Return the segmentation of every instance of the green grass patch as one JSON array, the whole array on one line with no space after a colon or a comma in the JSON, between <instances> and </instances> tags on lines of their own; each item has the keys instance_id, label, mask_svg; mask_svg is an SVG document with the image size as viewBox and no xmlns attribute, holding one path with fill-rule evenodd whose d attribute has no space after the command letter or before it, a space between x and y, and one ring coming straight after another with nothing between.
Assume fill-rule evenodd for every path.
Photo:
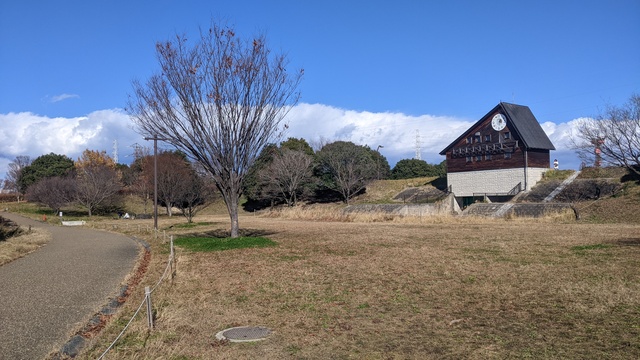
<instances>
[{"instance_id":1,"label":"green grass patch","mask_svg":"<svg viewBox=\"0 0 640 360\"><path fill-rule=\"evenodd\" d=\"M582 251L593 250L606 249L612 247L612 245L608 244L592 244L594 245L589 245L573 246L571 249L575 251Z\"/></svg>"},{"instance_id":2,"label":"green grass patch","mask_svg":"<svg viewBox=\"0 0 640 360\"><path fill-rule=\"evenodd\" d=\"M227 238L199 237L180 237L174 240L174 245L181 247L194 252L202 252L219 251L235 249L271 247L277 245L277 243L269 239L262 237L249 237Z\"/></svg>"},{"instance_id":3,"label":"green grass patch","mask_svg":"<svg viewBox=\"0 0 640 360\"><path fill-rule=\"evenodd\" d=\"M215 224L212 222L194 222L190 223L185 223L172 225L172 228L188 229L193 228L199 226L205 226Z\"/></svg>"},{"instance_id":4,"label":"green grass patch","mask_svg":"<svg viewBox=\"0 0 640 360\"><path fill-rule=\"evenodd\" d=\"M575 172L574 170L547 170L543 175L543 179L546 180L565 180Z\"/></svg>"}]
</instances>

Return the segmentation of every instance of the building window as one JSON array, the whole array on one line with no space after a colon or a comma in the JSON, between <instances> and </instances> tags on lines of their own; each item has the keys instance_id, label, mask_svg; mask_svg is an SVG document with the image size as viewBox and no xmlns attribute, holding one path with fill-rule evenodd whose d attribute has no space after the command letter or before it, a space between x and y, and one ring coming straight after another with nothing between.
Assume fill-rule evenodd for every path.
<instances>
[{"instance_id":1,"label":"building window","mask_svg":"<svg viewBox=\"0 0 640 360\"><path fill-rule=\"evenodd\" d=\"M470 135L469 137L466 138L466 142L467 144L471 144L473 139Z\"/></svg>"},{"instance_id":2,"label":"building window","mask_svg":"<svg viewBox=\"0 0 640 360\"><path fill-rule=\"evenodd\" d=\"M492 154L489 153L485 154L485 160L491 160L491 155Z\"/></svg>"},{"instance_id":3,"label":"building window","mask_svg":"<svg viewBox=\"0 0 640 360\"><path fill-rule=\"evenodd\" d=\"M481 138L480 135L475 135L474 137L474 141L475 143L479 143L481 142Z\"/></svg>"},{"instance_id":4,"label":"building window","mask_svg":"<svg viewBox=\"0 0 640 360\"><path fill-rule=\"evenodd\" d=\"M511 138L510 133L511 132L505 132L504 135L504 139L506 140Z\"/></svg>"},{"instance_id":5,"label":"building window","mask_svg":"<svg viewBox=\"0 0 640 360\"><path fill-rule=\"evenodd\" d=\"M482 157L481 155L476 155L475 158L476 161L481 161Z\"/></svg>"},{"instance_id":6,"label":"building window","mask_svg":"<svg viewBox=\"0 0 640 360\"><path fill-rule=\"evenodd\" d=\"M489 134L487 135L485 135L485 142L491 142L491 135Z\"/></svg>"},{"instance_id":7,"label":"building window","mask_svg":"<svg viewBox=\"0 0 640 360\"><path fill-rule=\"evenodd\" d=\"M509 152L505 152L504 154L504 158L507 159L511 159L511 153Z\"/></svg>"},{"instance_id":8,"label":"building window","mask_svg":"<svg viewBox=\"0 0 640 360\"><path fill-rule=\"evenodd\" d=\"M472 162L472 157L470 156L466 156L466 161L467 163Z\"/></svg>"}]
</instances>

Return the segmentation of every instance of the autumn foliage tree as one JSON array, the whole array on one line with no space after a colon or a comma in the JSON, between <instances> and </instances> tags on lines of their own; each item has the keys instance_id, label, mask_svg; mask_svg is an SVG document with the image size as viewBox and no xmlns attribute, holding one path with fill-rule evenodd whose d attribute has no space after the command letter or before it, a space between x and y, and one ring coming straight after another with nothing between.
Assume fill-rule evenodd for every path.
<instances>
[{"instance_id":1,"label":"autumn foliage tree","mask_svg":"<svg viewBox=\"0 0 640 360\"><path fill-rule=\"evenodd\" d=\"M97 210L109 210L118 207L120 199L119 194L122 188L119 175L116 169L116 165L112 158L107 155L105 151L95 151L86 149L75 163L76 173L76 199L78 203L86 208L90 217Z\"/></svg>"},{"instance_id":2,"label":"autumn foliage tree","mask_svg":"<svg viewBox=\"0 0 640 360\"><path fill-rule=\"evenodd\" d=\"M134 92L130 99L127 109L141 134L151 137L158 136L186 154L192 160L201 164L213 179L225 202L231 220L231 237L239 237L238 211L239 201L242 191L242 184L248 170L264 146L275 142L282 129L281 123L291 106L298 102L297 88L302 76L302 71L290 73L286 70L288 63L286 55L273 53L267 45L265 35L242 40L232 28L213 23L210 28L201 32L195 43L190 44L185 36L176 36L173 40L157 43L156 48L160 71L144 82L133 81Z\"/></svg>"}]
</instances>

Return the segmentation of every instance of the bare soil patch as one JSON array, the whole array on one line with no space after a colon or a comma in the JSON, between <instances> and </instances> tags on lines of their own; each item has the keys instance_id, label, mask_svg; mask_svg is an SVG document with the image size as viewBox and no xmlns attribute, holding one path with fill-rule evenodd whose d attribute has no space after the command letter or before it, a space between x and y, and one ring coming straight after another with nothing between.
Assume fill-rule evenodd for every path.
<instances>
[{"instance_id":1,"label":"bare soil patch","mask_svg":"<svg viewBox=\"0 0 640 360\"><path fill-rule=\"evenodd\" d=\"M279 245L275 247L200 253L177 249L177 278L163 283L154 293L156 328L149 332L142 313L106 358L163 359L327 359L403 359L570 358L593 359L609 358L630 359L640 358L640 276L637 267L640 256L637 236L640 225L567 223L545 221L457 218L423 223L306 221L243 215L240 226L253 233L265 233ZM96 358L121 331L144 295L139 288L115 320L110 323L81 358ZM275 333L260 343L238 344L215 340L215 333L235 326L265 326ZM139 234L152 244L153 257L143 285L154 285L164 270L169 251L161 238ZM228 227L227 216L206 216L196 220L208 224L194 229L168 228L184 219L163 220L160 226L173 234L220 232Z\"/></svg>"}]
</instances>

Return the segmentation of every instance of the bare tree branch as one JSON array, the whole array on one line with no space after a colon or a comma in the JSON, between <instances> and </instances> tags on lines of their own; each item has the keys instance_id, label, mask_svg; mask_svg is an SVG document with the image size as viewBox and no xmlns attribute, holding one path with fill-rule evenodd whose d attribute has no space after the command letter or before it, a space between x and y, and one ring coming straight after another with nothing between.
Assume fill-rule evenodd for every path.
<instances>
[{"instance_id":1,"label":"bare tree branch","mask_svg":"<svg viewBox=\"0 0 640 360\"><path fill-rule=\"evenodd\" d=\"M116 170L106 165L100 165L83 167L78 169L75 199L78 203L87 208L88 214L91 217L95 211L101 207L114 204L119 193L122 187Z\"/></svg>"},{"instance_id":2,"label":"bare tree branch","mask_svg":"<svg viewBox=\"0 0 640 360\"><path fill-rule=\"evenodd\" d=\"M225 201L231 220L231 237L238 237L238 204L242 189L241 184L249 168L264 146L274 141L282 130L281 123L291 106L298 101L299 96L296 90L302 76L302 71L291 75L285 70L288 63L285 55L272 54L266 44L266 38L262 35L248 41L241 40L231 28L213 24L209 31L201 31L200 38L190 47L185 37L177 35L174 40L156 44L156 48L161 72L153 76L144 84L134 81L134 96L130 98L128 109L140 133L147 136L160 135L168 142L184 152L193 160L201 164L212 176Z\"/></svg>"},{"instance_id":3,"label":"bare tree branch","mask_svg":"<svg viewBox=\"0 0 640 360\"><path fill-rule=\"evenodd\" d=\"M55 176L42 179L29 187L26 194L26 198L28 201L35 202L45 205L51 208L55 214L59 212L61 208L71 203L75 200L77 189L77 183L75 179L70 176L60 177L62 176Z\"/></svg>"},{"instance_id":4,"label":"bare tree branch","mask_svg":"<svg viewBox=\"0 0 640 360\"><path fill-rule=\"evenodd\" d=\"M366 188L367 184L377 177L376 164L369 149L365 147L356 145L350 142L338 141L325 145L318 153L320 172L330 177L329 182L329 186L342 194L344 202L349 204L349 200L359 192Z\"/></svg>"},{"instance_id":5,"label":"bare tree branch","mask_svg":"<svg viewBox=\"0 0 640 360\"><path fill-rule=\"evenodd\" d=\"M260 172L260 178L270 187L277 189L278 194L286 201L289 206L293 206L296 204L298 197L302 192L304 183L312 176L311 165L313 157L301 151L296 151L288 149L283 149L274 155L273 161L269 164L267 168Z\"/></svg>"},{"instance_id":6,"label":"bare tree branch","mask_svg":"<svg viewBox=\"0 0 640 360\"><path fill-rule=\"evenodd\" d=\"M23 169L31 164L31 160L29 156L17 156L8 166L8 170L3 185L3 189L16 194L16 198L18 202L20 202L22 193L19 184L19 180Z\"/></svg>"},{"instance_id":7,"label":"bare tree branch","mask_svg":"<svg viewBox=\"0 0 640 360\"><path fill-rule=\"evenodd\" d=\"M632 95L628 101L622 106L608 106L603 114L594 119L584 119L577 128L577 136L572 138L573 147L577 152L581 159L587 162L592 162L598 167L600 162L612 165L623 166L635 174L640 175L640 95Z\"/></svg>"}]
</instances>

